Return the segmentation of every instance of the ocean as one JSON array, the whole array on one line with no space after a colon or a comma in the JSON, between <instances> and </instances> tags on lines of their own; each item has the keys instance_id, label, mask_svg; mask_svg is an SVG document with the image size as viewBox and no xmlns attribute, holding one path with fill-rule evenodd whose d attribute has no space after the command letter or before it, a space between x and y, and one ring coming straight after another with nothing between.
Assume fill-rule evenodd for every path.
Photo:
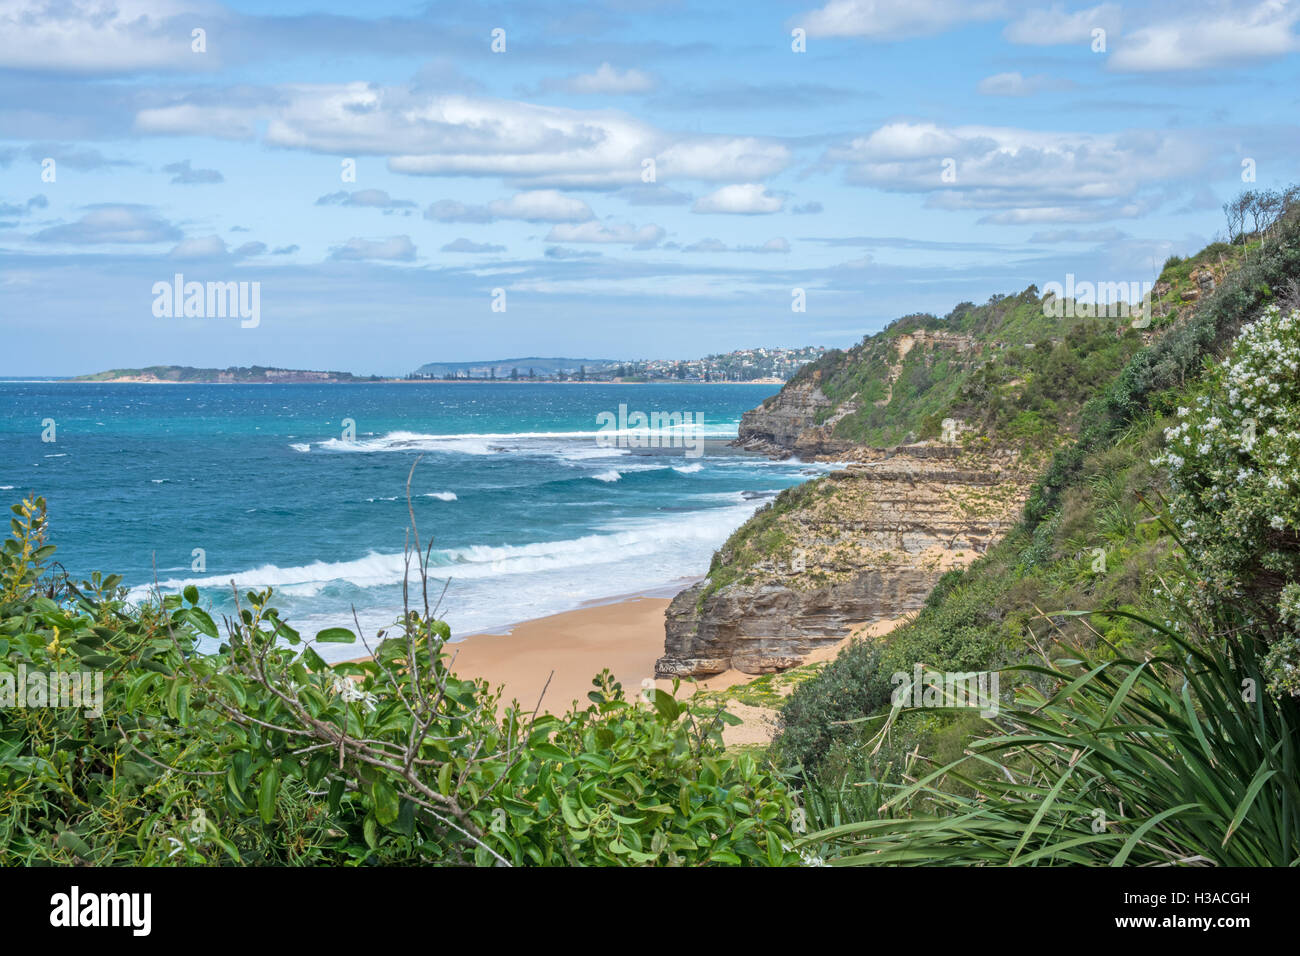
<instances>
[{"instance_id":1,"label":"ocean","mask_svg":"<svg viewBox=\"0 0 1300 956\"><path fill-rule=\"evenodd\" d=\"M439 613L457 637L632 594L671 594L706 572L713 550L772 495L830 466L771 461L727 448L743 413L777 390L775 385L647 385L460 383L321 385L151 385L0 381L0 497L11 505L30 492L47 497L57 560L78 580L96 570L121 574L134 599L195 584L217 614L233 611L232 579L242 592L271 585L282 617L307 636L329 626L353 627L353 610L368 636L400 617L408 514L404 487L413 461L423 455L410 486L421 541L433 540L431 591L444 595ZM694 431L675 417L644 428L634 413L689 415ZM356 646L322 645L336 659L357 655Z\"/></svg>"}]
</instances>

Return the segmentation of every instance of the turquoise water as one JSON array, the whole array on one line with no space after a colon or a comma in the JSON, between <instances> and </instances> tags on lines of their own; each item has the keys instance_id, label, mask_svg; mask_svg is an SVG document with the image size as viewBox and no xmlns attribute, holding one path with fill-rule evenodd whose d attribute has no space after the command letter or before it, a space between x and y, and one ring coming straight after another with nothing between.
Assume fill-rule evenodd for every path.
<instances>
[{"instance_id":1,"label":"turquoise water","mask_svg":"<svg viewBox=\"0 0 1300 956\"><path fill-rule=\"evenodd\" d=\"M242 589L272 585L284 616L306 634L327 626L351 626L353 609L368 632L394 621L402 607L403 543L409 522L404 487L413 460L423 455L410 486L415 516L424 543L432 535L437 592L449 579L441 613L459 636L623 595L668 592L705 573L712 551L771 495L827 467L771 461L727 449L742 413L776 390L776 386L720 385L627 386L538 384L155 385L0 382L0 496L9 504L30 491L47 497L59 560L77 578L96 570L121 573L137 597L156 584L167 593L195 583L216 611L231 611L231 579ZM623 404L630 413L689 413L705 423L694 433L671 424L614 435L600 428ZM46 419L54 420L53 442L41 441ZM344 436L345 418L354 421L354 436Z\"/></svg>"}]
</instances>

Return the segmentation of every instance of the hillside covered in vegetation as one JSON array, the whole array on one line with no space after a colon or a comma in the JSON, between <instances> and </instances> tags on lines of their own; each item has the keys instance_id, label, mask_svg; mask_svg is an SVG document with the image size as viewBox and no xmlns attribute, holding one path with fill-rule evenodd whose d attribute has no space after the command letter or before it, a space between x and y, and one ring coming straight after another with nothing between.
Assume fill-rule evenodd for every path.
<instances>
[{"instance_id":1,"label":"hillside covered in vegetation","mask_svg":"<svg viewBox=\"0 0 1300 956\"><path fill-rule=\"evenodd\" d=\"M168 365L129 369L114 369L73 378L72 381L98 382L157 382L213 384L321 383L380 381L376 376L365 377L346 372L287 369L257 366L220 369Z\"/></svg>"},{"instance_id":2,"label":"hillside covered in vegetation","mask_svg":"<svg viewBox=\"0 0 1300 956\"><path fill-rule=\"evenodd\" d=\"M1300 592L1300 374L1300 207L1292 203L1252 233L1167 264L1157 287L1175 302L1116 375L1097 374L1079 405L1054 421L1072 431L1030 489L1022 516L999 543L967 567L944 575L913 619L882 638L854 641L834 661L799 679L782 710L774 753L805 782L805 796L821 830L814 841L830 859L845 863L1006 862L1294 864L1300 857L1300 767L1297 763L1297 596ZM990 404L982 415L955 389L905 426L924 431L936 416L964 414L995 441L1039 432L1015 427L1045 410ZM1000 697L989 707L951 706L938 676L992 670L1001 676ZM849 394L853 361L848 352L821 371L833 394ZM918 679L935 699L918 708L910 686ZM879 437L870 412L849 431ZM878 351L865 342L858 355L871 362ZM1213 269L1213 287L1198 278Z\"/></svg>"}]
</instances>

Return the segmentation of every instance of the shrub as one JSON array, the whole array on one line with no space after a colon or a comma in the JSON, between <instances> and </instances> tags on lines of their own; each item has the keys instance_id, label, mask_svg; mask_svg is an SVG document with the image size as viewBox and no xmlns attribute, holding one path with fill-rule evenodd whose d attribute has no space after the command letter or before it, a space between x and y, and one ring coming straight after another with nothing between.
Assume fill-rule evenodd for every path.
<instances>
[{"instance_id":1,"label":"shrub","mask_svg":"<svg viewBox=\"0 0 1300 956\"><path fill-rule=\"evenodd\" d=\"M847 733L847 727L834 725L836 721L852 720L874 712L889 700L891 686L880 670L880 646L870 641L855 641L817 676L799 685L791 694L780 713L776 749L786 763L812 769L825 757L835 739Z\"/></svg>"},{"instance_id":2,"label":"shrub","mask_svg":"<svg viewBox=\"0 0 1300 956\"><path fill-rule=\"evenodd\" d=\"M198 639L221 634L194 589L137 607L127 606L116 577L79 584L46 577L45 504L38 499L14 506L13 536L0 551L0 699L0 761L0 864L72 863L113 864L781 864L799 861L790 850L793 801L777 776L749 755L726 755L719 731L732 717L714 706L682 702L659 690L647 701L629 701L606 672L595 679L590 705L559 716L503 707L484 682L457 678L446 666L447 625L409 609L380 639L365 662L330 665L315 651L314 642L352 642L352 632L332 627L306 642L272 607L270 590L244 594L217 653L198 653ZM51 706L29 689L72 672L101 680L102 694L89 707Z\"/></svg>"},{"instance_id":3,"label":"shrub","mask_svg":"<svg viewBox=\"0 0 1300 956\"><path fill-rule=\"evenodd\" d=\"M1270 690L1300 695L1300 513L1300 311L1285 314L1273 305L1256 321L1243 328L1225 362L1214 369L1178 412L1178 423L1165 430L1168 448L1152 462L1169 468L1172 490L1170 513L1190 552L1195 579L1178 596L1203 606L1244 602L1257 617L1250 624L1268 635L1273 646L1267 669Z\"/></svg>"},{"instance_id":4,"label":"shrub","mask_svg":"<svg viewBox=\"0 0 1300 956\"><path fill-rule=\"evenodd\" d=\"M839 865L956 864L1013 865L1157 865L1186 864L1295 866L1300 860L1300 769L1297 765L1300 711L1296 701L1242 693L1243 679L1259 679L1260 670L1250 642L1228 638L1209 648L1190 642L1175 631L1133 616L1143 626L1163 633L1171 652L1155 658L1063 661L1058 666L1026 665L1002 672L1051 681L1046 695L1027 683L965 755L901 788L874 794L885 798L875 806L852 806L856 819L807 835L800 848ZM971 762L995 771L981 775L968 772Z\"/></svg>"}]
</instances>

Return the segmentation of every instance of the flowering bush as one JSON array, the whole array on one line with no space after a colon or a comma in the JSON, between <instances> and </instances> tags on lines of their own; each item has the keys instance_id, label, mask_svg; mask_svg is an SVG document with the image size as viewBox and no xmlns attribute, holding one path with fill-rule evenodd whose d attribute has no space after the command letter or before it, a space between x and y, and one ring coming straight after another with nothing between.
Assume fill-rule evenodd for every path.
<instances>
[{"instance_id":1,"label":"flowering bush","mask_svg":"<svg viewBox=\"0 0 1300 956\"><path fill-rule=\"evenodd\" d=\"M1226 361L1209 373L1188 407L1178 407L1179 423L1165 430L1167 449L1152 463L1168 467L1173 495L1169 507L1191 558L1194 579L1182 594L1206 610L1240 608L1271 645L1266 664L1270 691L1300 695L1300 501L1300 311L1283 312L1273 305L1255 322L1242 329Z\"/></svg>"}]
</instances>

